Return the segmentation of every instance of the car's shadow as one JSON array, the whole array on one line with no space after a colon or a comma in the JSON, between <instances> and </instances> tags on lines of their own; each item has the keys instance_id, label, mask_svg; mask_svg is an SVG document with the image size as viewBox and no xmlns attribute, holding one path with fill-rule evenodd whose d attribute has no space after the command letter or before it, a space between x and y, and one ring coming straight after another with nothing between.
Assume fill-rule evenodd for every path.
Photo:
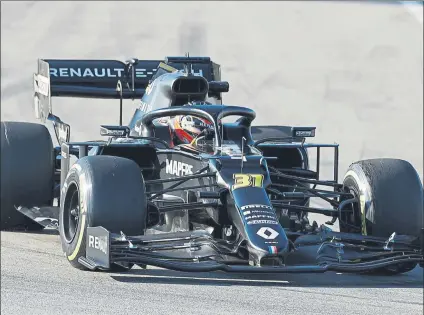
<instances>
[{"instance_id":1,"label":"car's shadow","mask_svg":"<svg viewBox=\"0 0 424 315\"><path fill-rule=\"evenodd\" d=\"M423 288L423 269L419 267L408 273L394 276L378 276L351 274L341 274L333 272L329 272L321 274L231 274L220 272L194 273L179 272L161 269L152 269L149 267L146 269L135 268L129 272L123 273L109 273L114 280L121 282L139 283L162 284L196 285L211 286L256 286L260 287L267 286L299 287L358 288Z\"/></svg>"}]
</instances>

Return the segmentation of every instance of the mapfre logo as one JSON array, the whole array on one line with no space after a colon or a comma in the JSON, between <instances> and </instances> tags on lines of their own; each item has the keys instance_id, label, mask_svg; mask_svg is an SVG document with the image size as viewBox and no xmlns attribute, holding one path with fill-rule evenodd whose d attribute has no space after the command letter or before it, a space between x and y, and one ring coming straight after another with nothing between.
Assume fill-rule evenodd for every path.
<instances>
[{"instance_id":1,"label":"mapfre logo","mask_svg":"<svg viewBox=\"0 0 424 315\"><path fill-rule=\"evenodd\" d=\"M166 173L169 174L179 176L188 175L193 174L193 166L179 161L170 160L166 159Z\"/></svg>"}]
</instances>

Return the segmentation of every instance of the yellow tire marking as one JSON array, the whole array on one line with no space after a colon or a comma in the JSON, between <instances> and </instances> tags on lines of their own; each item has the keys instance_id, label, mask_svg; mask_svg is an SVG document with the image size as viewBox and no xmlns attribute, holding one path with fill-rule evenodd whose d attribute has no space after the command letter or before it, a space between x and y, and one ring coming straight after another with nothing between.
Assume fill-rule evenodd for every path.
<instances>
[{"instance_id":1,"label":"yellow tire marking","mask_svg":"<svg viewBox=\"0 0 424 315\"><path fill-rule=\"evenodd\" d=\"M85 229L86 213L87 211L85 203L85 188L86 190L85 183L86 183L85 179L85 175L83 172L79 177L79 184L80 182L79 188L80 206L80 210L81 220L79 225L80 229L78 237L77 244L74 250L71 255L67 256L70 261L74 260L77 256L80 250L81 245L84 234Z\"/></svg>"},{"instance_id":2,"label":"yellow tire marking","mask_svg":"<svg viewBox=\"0 0 424 315\"><path fill-rule=\"evenodd\" d=\"M361 231L363 235L367 235L366 222L365 211L366 203L366 199L365 192L367 184L363 183L359 178L357 174L352 170L348 170L345 175L344 179L345 179L349 176L353 177L357 184L360 191L360 197L359 195L361 217L362 227L362 231Z\"/></svg>"},{"instance_id":3,"label":"yellow tire marking","mask_svg":"<svg viewBox=\"0 0 424 315\"><path fill-rule=\"evenodd\" d=\"M68 255L68 259L71 261L75 259L78 253L81 246L82 241L84 233L86 217L86 213L82 214L81 223L80 221L81 227L80 232L78 236L77 244L73 252L69 257Z\"/></svg>"}]
</instances>

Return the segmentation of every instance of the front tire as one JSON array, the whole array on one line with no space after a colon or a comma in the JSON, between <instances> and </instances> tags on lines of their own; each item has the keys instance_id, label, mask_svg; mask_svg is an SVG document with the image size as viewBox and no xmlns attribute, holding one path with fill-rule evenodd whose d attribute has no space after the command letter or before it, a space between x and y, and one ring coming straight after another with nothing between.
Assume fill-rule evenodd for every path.
<instances>
[{"instance_id":1,"label":"front tire","mask_svg":"<svg viewBox=\"0 0 424 315\"><path fill-rule=\"evenodd\" d=\"M398 159L371 159L353 163L349 168L344 178L343 183L346 188L354 193L360 201L359 205L355 207L353 215L348 217L344 216L340 222L340 232L353 232L352 227L357 227L363 235L389 238L393 231L400 235L409 235L419 237L423 222L423 186L416 171L409 162ZM383 272L393 274L408 272L416 267L417 263L407 263L402 265L384 268ZM348 223L350 227L344 224Z\"/></svg>"},{"instance_id":2,"label":"front tire","mask_svg":"<svg viewBox=\"0 0 424 315\"><path fill-rule=\"evenodd\" d=\"M69 171L62 189L59 222L59 228L62 247L68 260L74 268L87 269L78 262L78 258L86 255L86 233L87 227L101 226L113 233L120 233L121 231L127 235L143 235L146 223L146 213L147 205L144 181L140 168L134 161L120 157L108 156L88 156L82 158L75 163ZM111 265L111 270L129 270L132 266Z\"/></svg>"}]
</instances>

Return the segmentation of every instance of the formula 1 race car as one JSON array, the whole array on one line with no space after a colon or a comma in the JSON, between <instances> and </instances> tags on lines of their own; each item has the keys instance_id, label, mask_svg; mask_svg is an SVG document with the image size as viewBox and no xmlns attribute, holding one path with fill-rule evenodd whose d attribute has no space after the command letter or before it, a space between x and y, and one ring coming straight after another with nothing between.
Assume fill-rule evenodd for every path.
<instances>
[{"instance_id":1,"label":"formula 1 race car","mask_svg":"<svg viewBox=\"0 0 424 315\"><path fill-rule=\"evenodd\" d=\"M34 76L34 100L36 115L43 122L52 121L59 146L54 148L49 131L43 124L16 122L2 122L1 137L1 229L55 227L59 229L62 247L70 264L78 269L101 270L129 270L135 265L143 267L148 265L183 271L219 271L252 273L347 272L381 272L389 274L408 272L418 265L424 267L423 188L416 171L410 163L397 159L375 159L359 161L351 164L342 181L338 182L338 144L309 144L305 139L315 136L316 127L252 126L256 113L250 108L222 105L222 93L229 92L229 83L221 80L220 66L206 57L185 56L146 61L134 59L124 62L109 60L38 60L38 71ZM70 142L70 126L52 113L51 98L57 96L120 99L120 123L116 126L100 126L100 134L108 138L104 141ZM334 150L334 178L325 180L320 177L320 149ZM204 128L187 141L177 142L176 136L188 137L183 129L174 129L183 121L174 119L183 116L185 125L193 126L195 119L201 119ZM141 99L139 105L128 125L122 125L122 99ZM332 217L327 223L320 226L308 220L308 213L316 213ZM310 206L311 198L318 198L328 203L328 209ZM316 150L316 165L310 165L310 150ZM339 232L330 228L338 220Z\"/></svg>"}]
</instances>

